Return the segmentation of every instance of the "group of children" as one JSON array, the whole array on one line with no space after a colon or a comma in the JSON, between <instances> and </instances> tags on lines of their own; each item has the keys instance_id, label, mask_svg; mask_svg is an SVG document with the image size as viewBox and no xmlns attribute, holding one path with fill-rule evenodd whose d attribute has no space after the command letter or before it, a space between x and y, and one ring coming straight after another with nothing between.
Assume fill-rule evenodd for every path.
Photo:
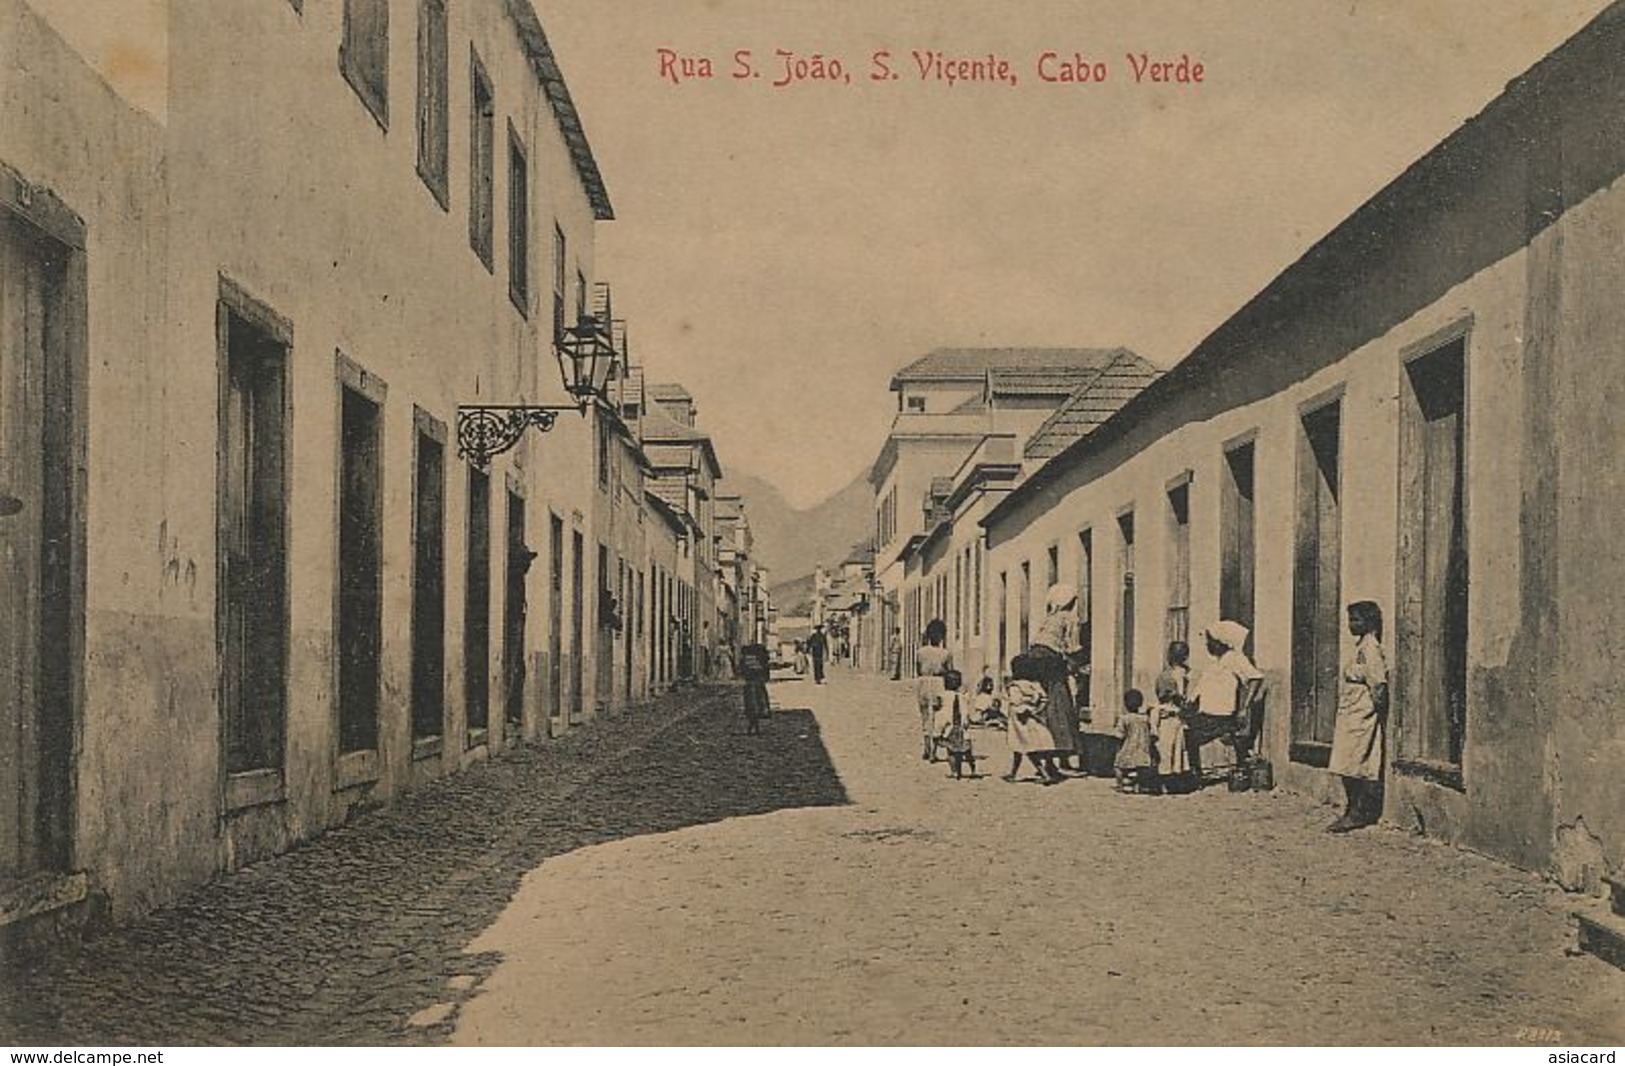
<instances>
[{"instance_id":1,"label":"group of children","mask_svg":"<svg viewBox=\"0 0 1625 1066\"><path fill-rule=\"evenodd\" d=\"M1179 641L1170 646L1167 667L1156 680L1156 702L1149 706L1139 689L1126 690L1116 732L1121 742L1113 763L1118 791L1162 794L1181 790L1188 782L1191 769L1183 723L1189 679L1188 646ZM969 728L972 724L1019 730L1019 723L1041 720L1047 693L1041 678L1024 669L1024 657L1017 657L1001 702L992 678L984 674L975 693L967 702L960 691L963 677L951 667L943 672L941 698L934 701L926 754L934 762L939 751L947 754L951 776L961 778L967 768L974 776L977 760ZM1046 781L1039 759L1013 741L1011 777L1018 771L1024 756L1032 759Z\"/></svg>"}]
</instances>

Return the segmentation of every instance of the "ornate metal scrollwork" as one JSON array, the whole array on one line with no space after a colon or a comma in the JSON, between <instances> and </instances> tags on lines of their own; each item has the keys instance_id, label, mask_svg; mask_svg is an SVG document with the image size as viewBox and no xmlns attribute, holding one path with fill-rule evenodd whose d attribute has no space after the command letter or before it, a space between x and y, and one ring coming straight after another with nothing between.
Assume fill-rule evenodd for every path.
<instances>
[{"instance_id":1,"label":"ornate metal scrollwork","mask_svg":"<svg viewBox=\"0 0 1625 1066\"><path fill-rule=\"evenodd\" d=\"M533 426L543 433L552 429L560 412L575 409L549 406L519 405L463 405L458 408L457 433L459 455L479 467L487 466L492 457L509 451L518 443L527 427Z\"/></svg>"}]
</instances>

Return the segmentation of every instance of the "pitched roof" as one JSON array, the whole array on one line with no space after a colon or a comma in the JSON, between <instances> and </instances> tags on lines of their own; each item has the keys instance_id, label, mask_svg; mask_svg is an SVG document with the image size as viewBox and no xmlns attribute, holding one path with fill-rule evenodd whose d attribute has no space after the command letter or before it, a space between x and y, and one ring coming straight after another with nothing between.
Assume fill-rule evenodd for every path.
<instances>
[{"instance_id":1,"label":"pitched roof","mask_svg":"<svg viewBox=\"0 0 1625 1066\"><path fill-rule=\"evenodd\" d=\"M658 383L645 386L651 400L658 401L693 400L692 396L683 385L673 383Z\"/></svg>"},{"instance_id":2,"label":"pitched roof","mask_svg":"<svg viewBox=\"0 0 1625 1066\"><path fill-rule=\"evenodd\" d=\"M1024 448L1024 457L1029 460L1046 460L1057 454L1068 445L1093 431L1160 375L1160 370L1132 352L1121 349L1110 363L1094 371L1075 387L1064 403L1032 433Z\"/></svg>"},{"instance_id":3,"label":"pitched roof","mask_svg":"<svg viewBox=\"0 0 1625 1066\"><path fill-rule=\"evenodd\" d=\"M1021 368L993 367L987 373L987 390L991 396L1070 396L1079 386L1094 380L1102 371L1103 367L1098 362L1063 367Z\"/></svg>"},{"instance_id":4,"label":"pitched roof","mask_svg":"<svg viewBox=\"0 0 1625 1066\"><path fill-rule=\"evenodd\" d=\"M712 468L714 478L721 478L723 473L710 435L695 427L690 427L678 422L657 408L652 408L641 421L640 426L643 440L651 459L662 465L657 458L660 445L699 445L706 455Z\"/></svg>"},{"instance_id":5,"label":"pitched roof","mask_svg":"<svg viewBox=\"0 0 1625 1066\"><path fill-rule=\"evenodd\" d=\"M895 373L890 385L890 390L897 391L904 382L936 381L983 381L990 370L997 369L1013 371L1101 367L1108 363L1121 348L1055 348L1005 347L1001 348L939 348L916 360Z\"/></svg>"}]
</instances>

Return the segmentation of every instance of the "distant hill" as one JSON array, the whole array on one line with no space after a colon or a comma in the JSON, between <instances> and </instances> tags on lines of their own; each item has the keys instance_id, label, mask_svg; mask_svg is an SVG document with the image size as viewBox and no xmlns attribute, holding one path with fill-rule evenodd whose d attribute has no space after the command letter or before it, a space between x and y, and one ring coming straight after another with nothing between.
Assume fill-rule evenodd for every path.
<instances>
[{"instance_id":1,"label":"distant hill","mask_svg":"<svg viewBox=\"0 0 1625 1066\"><path fill-rule=\"evenodd\" d=\"M812 508L798 509L792 506L772 484L745 474L729 475L721 488L743 495L758 560L770 569L774 585L810 574L819 565L838 566L852 550L853 545L866 540L873 525L873 495L865 474L860 474L848 485Z\"/></svg>"}]
</instances>

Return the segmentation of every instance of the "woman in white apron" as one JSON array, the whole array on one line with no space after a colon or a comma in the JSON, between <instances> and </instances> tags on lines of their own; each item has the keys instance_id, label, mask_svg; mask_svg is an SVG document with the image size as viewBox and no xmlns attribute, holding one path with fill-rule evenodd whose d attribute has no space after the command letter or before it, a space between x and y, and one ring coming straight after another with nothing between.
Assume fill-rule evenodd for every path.
<instances>
[{"instance_id":1,"label":"woman in white apron","mask_svg":"<svg viewBox=\"0 0 1625 1066\"><path fill-rule=\"evenodd\" d=\"M1382 774L1385 724L1389 699L1387 662L1381 643L1382 612L1374 601L1358 601L1347 606L1349 633L1357 639L1352 657L1343 669L1341 690L1328 769L1342 777L1347 800L1344 814L1326 828L1328 832L1342 833L1378 822L1382 811Z\"/></svg>"}]
</instances>

